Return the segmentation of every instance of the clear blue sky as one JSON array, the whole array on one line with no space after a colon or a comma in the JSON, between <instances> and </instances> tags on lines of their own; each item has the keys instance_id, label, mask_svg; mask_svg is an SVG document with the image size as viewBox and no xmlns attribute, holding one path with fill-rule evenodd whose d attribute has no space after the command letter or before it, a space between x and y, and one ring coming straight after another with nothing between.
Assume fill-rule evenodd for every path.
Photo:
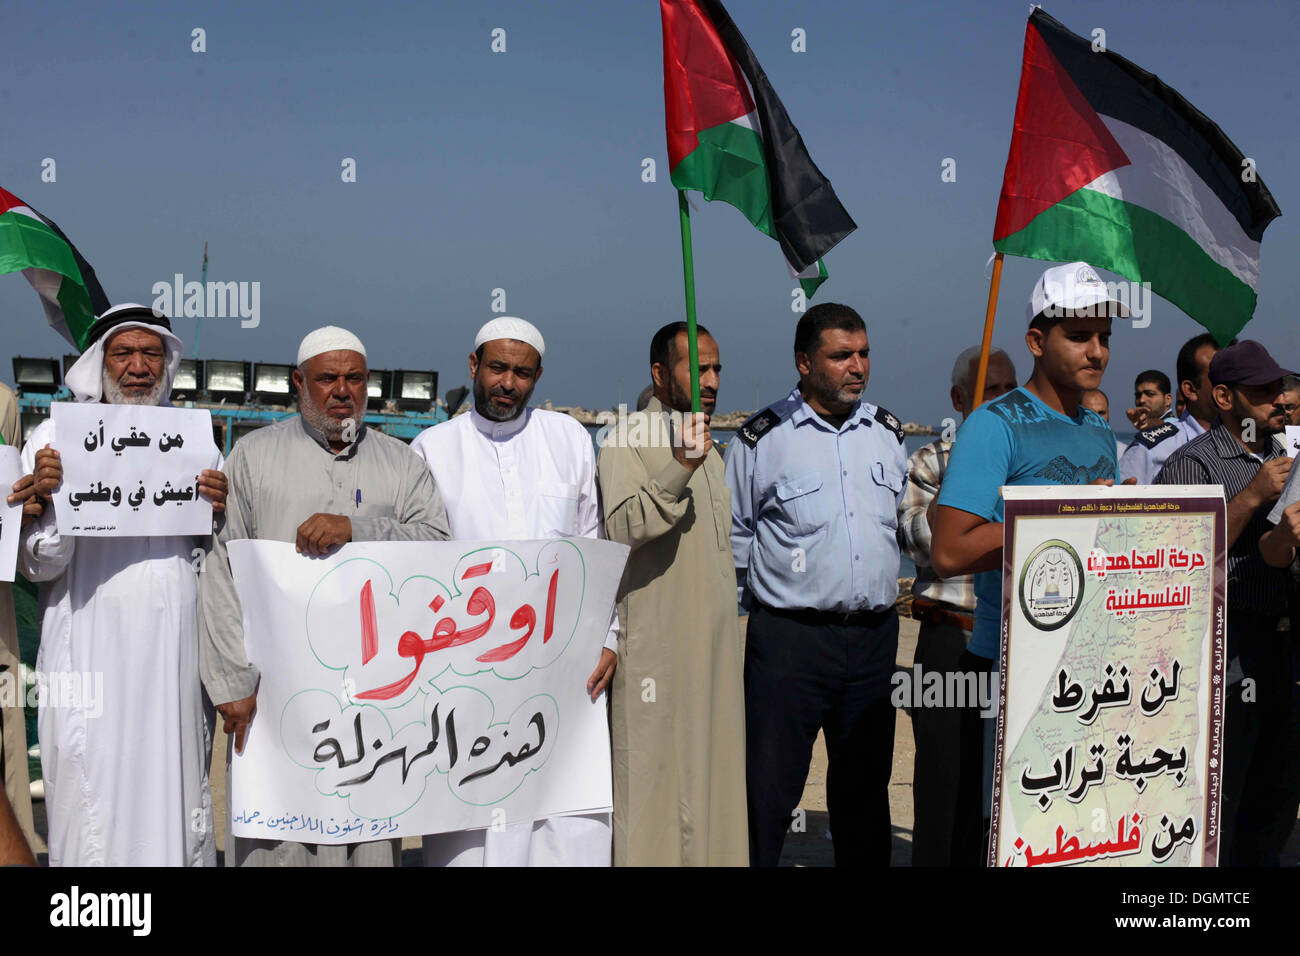
<instances>
[{"instance_id":1,"label":"clear blue sky","mask_svg":"<svg viewBox=\"0 0 1300 956\"><path fill-rule=\"evenodd\" d=\"M542 328L550 349L536 397L597 408L632 400L648 379L648 340L658 325L684 316L676 203L666 170L658 4L650 0L530 0L394 4L394 3L26 4L6 10L6 80L0 93L9 130L0 158L0 183L58 222L96 269L111 300L151 302L151 285L178 272L198 280L204 240L210 241L210 280L261 282L261 326L247 330L231 319L203 322L200 356L291 362L302 334L326 322L351 327L367 341L372 367L437 368L442 392L461 382L474 331L490 317L491 290L504 287L509 311ZM831 277L814 301L849 302L868 322L874 363L866 397L907 419L933 423L948 414L948 378L954 354L979 338L987 291L984 269L1011 128L1028 3L730 0L728 6L859 229L827 256ZM1108 46L1163 77L1218 123L1256 164L1285 214L1265 234L1259 306L1246 334L1262 340L1284 364L1300 365L1300 330L1288 304L1300 301L1297 101L1300 3L1063 2L1045 8L1078 34L1104 27ZM793 385L791 286L779 249L731 208L697 198L694 218L699 317L720 341L724 366L719 411L775 401ZM1177 347L1200 327L1159 299L1150 329L1117 329L1105 383L1115 407L1131 403L1132 376L1150 365L1172 372ZM0 276L4 379L13 354L55 356L66 351L21 275ZM1024 303L1041 263L1008 259L995 337L1025 373ZM658 183L641 182L641 159L658 162ZM341 182L342 158L357 160L357 183ZM190 52L194 27L205 28L207 53ZM791 30L806 30L807 53L791 52ZM940 182L941 162L956 159L957 182ZM45 156L57 161L57 182L40 181ZM489 51L495 27L506 30L506 53ZM190 344L194 323L180 318L176 330Z\"/></svg>"}]
</instances>

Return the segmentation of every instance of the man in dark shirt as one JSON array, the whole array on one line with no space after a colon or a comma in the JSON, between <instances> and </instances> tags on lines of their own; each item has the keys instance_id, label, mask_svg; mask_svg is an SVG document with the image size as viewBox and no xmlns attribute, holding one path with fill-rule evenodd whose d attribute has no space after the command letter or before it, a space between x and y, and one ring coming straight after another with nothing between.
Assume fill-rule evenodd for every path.
<instances>
[{"instance_id":1,"label":"man in dark shirt","mask_svg":"<svg viewBox=\"0 0 1300 956\"><path fill-rule=\"evenodd\" d=\"M1283 371L1259 342L1246 340L1217 352L1210 364L1209 376L1220 417L1216 425L1173 453L1157 476L1156 484L1220 484L1227 499L1227 655L1220 860L1231 865L1275 865L1296 818L1293 794L1300 783L1300 734L1297 730L1298 702L1288 633L1279 631L1295 586L1288 571L1268 565L1259 552L1259 538L1271 528L1266 516L1285 484L1291 463L1277 437L1284 429Z\"/></svg>"}]
</instances>

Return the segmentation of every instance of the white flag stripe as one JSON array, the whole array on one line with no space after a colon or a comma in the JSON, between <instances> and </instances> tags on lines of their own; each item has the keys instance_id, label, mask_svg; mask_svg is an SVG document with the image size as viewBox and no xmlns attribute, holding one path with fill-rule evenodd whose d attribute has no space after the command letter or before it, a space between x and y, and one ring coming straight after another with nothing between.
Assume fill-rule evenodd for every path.
<instances>
[{"instance_id":1,"label":"white flag stripe","mask_svg":"<svg viewBox=\"0 0 1300 956\"><path fill-rule=\"evenodd\" d=\"M1235 217L1223 204L1219 197L1175 151L1161 140L1127 123L1105 115L1100 118L1133 163L1104 174L1084 187L1144 208L1160 216L1188 234L1210 257L1252 288L1257 290L1260 270L1260 243L1248 237Z\"/></svg>"}]
</instances>

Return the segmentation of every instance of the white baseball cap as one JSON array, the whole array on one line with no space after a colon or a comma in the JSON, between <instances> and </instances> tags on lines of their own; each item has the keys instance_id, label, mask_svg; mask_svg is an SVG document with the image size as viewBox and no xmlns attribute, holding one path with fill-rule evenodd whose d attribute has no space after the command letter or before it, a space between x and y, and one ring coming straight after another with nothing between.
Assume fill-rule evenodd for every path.
<instances>
[{"instance_id":1,"label":"white baseball cap","mask_svg":"<svg viewBox=\"0 0 1300 956\"><path fill-rule=\"evenodd\" d=\"M1033 289L1027 308L1027 322L1031 323L1040 314L1046 313L1049 318L1072 316L1129 318L1130 314L1127 306L1112 295L1109 287L1089 264L1080 261L1048 268L1038 279ZM1104 307L1101 303L1108 303L1110 307Z\"/></svg>"}]
</instances>

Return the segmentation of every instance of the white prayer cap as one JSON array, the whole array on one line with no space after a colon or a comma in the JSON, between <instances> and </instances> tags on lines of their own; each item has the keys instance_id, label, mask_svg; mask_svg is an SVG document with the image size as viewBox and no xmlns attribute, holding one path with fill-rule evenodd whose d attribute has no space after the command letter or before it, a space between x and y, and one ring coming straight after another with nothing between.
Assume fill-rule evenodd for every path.
<instances>
[{"instance_id":1,"label":"white prayer cap","mask_svg":"<svg viewBox=\"0 0 1300 956\"><path fill-rule=\"evenodd\" d=\"M312 331L302 340L297 355L297 365L302 366L304 362L316 356L327 352L339 350L349 350L357 352L366 358L366 351L360 339L348 330L334 326L326 326Z\"/></svg>"},{"instance_id":2,"label":"white prayer cap","mask_svg":"<svg viewBox=\"0 0 1300 956\"><path fill-rule=\"evenodd\" d=\"M544 356L545 347L544 340L539 330L528 321L515 317L498 317L486 323L479 331L475 339L474 345L475 351L486 342L505 339L517 340L535 348L540 357Z\"/></svg>"}]
</instances>

